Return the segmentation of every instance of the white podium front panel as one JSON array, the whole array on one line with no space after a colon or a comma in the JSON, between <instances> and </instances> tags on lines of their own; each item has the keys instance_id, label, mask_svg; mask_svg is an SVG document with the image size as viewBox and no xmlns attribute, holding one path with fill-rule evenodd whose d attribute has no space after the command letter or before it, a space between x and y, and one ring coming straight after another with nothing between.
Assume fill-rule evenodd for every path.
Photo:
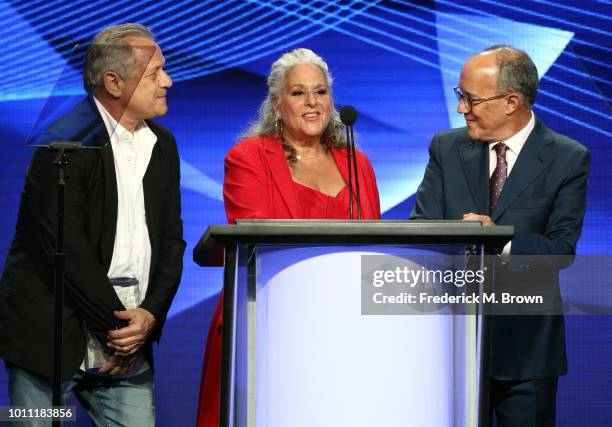
<instances>
[{"instance_id":1,"label":"white podium front panel","mask_svg":"<svg viewBox=\"0 0 612 427\"><path fill-rule=\"evenodd\" d=\"M414 250L398 247L377 247L374 253L371 247L308 247L275 249L258 247L256 256L255 299L250 316L251 339L254 345L249 345L255 356L250 358L250 374L236 376L239 382L248 381L250 394L246 424L270 427L357 426L433 426L465 426L474 424L476 392L474 334L473 322L466 322L466 317L434 315L387 315L367 316L361 314L361 256L366 254L410 257ZM236 388L244 389L244 382Z\"/></svg>"}]
</instances>

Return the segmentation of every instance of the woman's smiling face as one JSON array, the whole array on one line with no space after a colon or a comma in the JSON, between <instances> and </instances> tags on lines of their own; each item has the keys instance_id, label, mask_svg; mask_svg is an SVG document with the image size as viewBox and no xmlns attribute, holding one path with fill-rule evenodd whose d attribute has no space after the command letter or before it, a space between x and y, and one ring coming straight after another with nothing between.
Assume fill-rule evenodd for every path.
<instances>
[{"instance_id":1,"label":"woman's smiling face","mask_svg":"<svg viewBox=\"0 0 612 427\"><path fill-rule=\"evenodd\" d=\"M289 142L302 143L318 142L330 121L331 99L329 88L324 74L318 66L313 64L298 64L291 68L287 75L281 97L276 109L277 116L282 119L284 126L284 136Z\"/></svg>"}]
</instances>

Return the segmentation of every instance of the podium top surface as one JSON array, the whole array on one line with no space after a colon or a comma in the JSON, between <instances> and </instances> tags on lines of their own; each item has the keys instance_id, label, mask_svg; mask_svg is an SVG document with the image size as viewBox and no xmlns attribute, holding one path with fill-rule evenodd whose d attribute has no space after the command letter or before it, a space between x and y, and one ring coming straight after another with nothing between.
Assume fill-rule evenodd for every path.
<instances>
[{"instance_id":1,"label":"podium top surface","mask_svg":"<svg viewBox=\"0 0 612 427\"><path fill-rule=\"evenodd\" d=\"M210 225L194 249L194 261L201 266L223 266L223 251L226 245L247 244L298 245L384 245L419 244L435 243L503 245L514 236L514 226L483 227L479 222L425 220L403 221L353 221L339 220L335 221L325 220L243 220L234 225Z\"/></svg>"}]
</instances>

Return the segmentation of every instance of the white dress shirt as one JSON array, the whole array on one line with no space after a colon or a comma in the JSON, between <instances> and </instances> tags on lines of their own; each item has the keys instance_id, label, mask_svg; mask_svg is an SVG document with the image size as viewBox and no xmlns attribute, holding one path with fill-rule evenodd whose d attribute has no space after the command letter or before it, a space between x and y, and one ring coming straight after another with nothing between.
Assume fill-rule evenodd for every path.
<instances>
[{"instance_id":1,"label":"white dress shirt","mask_svg":"<svg viewBox=\"0 0 612 427\"><path fill-rule=\"evenodd\" d=\"M535 126L535 118L532 111L531 117L527 125L514 135L504 142L508 146L508 150L506 151L507 173L509 176L521 150L530 134ZM489 167L490 177L491 177L497 164L497 155L494 147L502 141L489 143Z\"/></svg>"},{"instance_id":2,"label":"white dress shirt","mask_svg":"<svg viewBox=\"0 0 612 427\"><path fill-rule=\"evenodd\" d=\"M535 118L533 112L531 112L531 117L527 125L514 135L504 142L508 147L506 151L507 176L509 176L525 143L535 126ZM494 147L502 141L498 141L489 144L489 167L490 177L491 177L497 165L497 154ZM511 241L504 246L501 254L507 256L510 254L511 246Z\"/></svg>"},{"instance_id":3,"label":"white dress shirt","mask_svg":"<svg viewBox=\"0 0 612 427\"><path fill-rule=\"evenodd\" d=\"M130 278L138 280L138 286L130 289L118 287L114 287L119 298L127 309L139 307L147 292L151 259L151 248L147 225L144 200L143 181L157 137L143 121L133 134L126 129L113 118L98 100L94 99L110 137L113 154L117 186L117 220L112 259L108 273L109 279ZM102 359L104 361L103 351L99 343L92 335L88 334L87 353L81 369L99 368ZM145 357L141 356L140 368L125 376L138 374L148 368L144 362Z\"/></svg>"},{"instance_id":4,"label":"white dress shirt","mask_svg":"<svg viewBox=\"0 0 612 427\"><path fill-rule=\"evenodd\" d=\"M157 138L144 122L133 134L117 123L97 100L96 100L106 126L111 138L117 185L118 206L117 217L117 225L112 258L108 273L109 278L129 277L138 279L139 283L140 304L147 290L151 257L151 248L146 220L143 185L143 179Z\"/></svg>"}]
</instances>

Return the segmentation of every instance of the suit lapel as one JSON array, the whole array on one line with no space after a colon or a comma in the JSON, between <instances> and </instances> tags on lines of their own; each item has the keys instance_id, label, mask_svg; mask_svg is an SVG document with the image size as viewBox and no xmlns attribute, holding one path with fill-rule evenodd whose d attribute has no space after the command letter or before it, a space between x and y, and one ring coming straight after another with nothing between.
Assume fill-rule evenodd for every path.
<instances>
[{"instance_id":1,"label":"suit lapel","mask_svg":"<svg viewBox=\"0 0 612 427\"><path fill-rule=\"evenodd\" d=\"M510 174L507 179L495 209L491 216L494 222L498 220L504 212L526 188L546 167L554 159L554 153L552 149L554 141L547 137L548 131L538 120L534 129L529 136L520 152L515 164Z\"/></svg>"},{"instance_id":2,"label":"suit lapel","mask_svg":"<svg viewBox=\"0 0 612 427\"><path fill-rule=\"evenodd\" d=\"M297 201L294 185L286 159L285 153L280 142L275 138L264 138L264 147L265 157L272 175L272 178L282 197L282 198L288 209L292 218L298 218Z\"/></svg>"},{"instance_id":3,"label":"suit lapel","mask_svg":"<svg viewBox=\"0 0 612 427\"><path fill-rule=\"evenodd\" d=\"M155 191L156 188L159 189L161 185L160 180L163 179L162 173L164 166L164 155L162 147L161 136L154 132L157 138L157 140L152 150L150 160L142 180L143 186L144 201L147 227L152 250L153 252L157 246L156 235L153 230L157 229L156 225L159 220L159 201L158 197L159 191ZM156 253L152 253L152 261L156 259ZM154 129L149 125L152 131Z\"/></svg>"},{"instance_id":4,"label":"suit lapel","mask_svg":"<svg viewBox=\"0 0 612 427\"><path fill-rule=\"evenodd\" d=\"M478 208L478 213L483 214L488 214L489 198L489 183L488 174L489 168L488 147L486 143L471 140L465 144L459 147L458 149L462 164L464 174L470 190L472 197Z\"/></svg>"}]
</instances>

